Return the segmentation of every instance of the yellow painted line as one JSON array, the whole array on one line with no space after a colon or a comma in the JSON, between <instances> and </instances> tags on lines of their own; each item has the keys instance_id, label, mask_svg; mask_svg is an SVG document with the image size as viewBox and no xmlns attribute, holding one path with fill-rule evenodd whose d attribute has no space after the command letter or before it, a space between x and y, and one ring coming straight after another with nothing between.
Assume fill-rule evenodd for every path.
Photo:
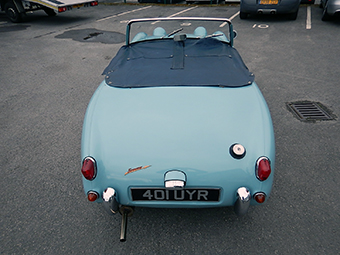
<instances>
[{"instance_id":1,"label":"yellow painted line","mask_svg":"<svg viewBox=\"0 0 340 255\"><path fill-rule=\"evenodd\" d=\"M37 0L33 0L35 1L31 1L33 2L41 4L41 5L49 7L58 11L58 6L49 4L48 3Z\"/></svg>"}]
</instances>

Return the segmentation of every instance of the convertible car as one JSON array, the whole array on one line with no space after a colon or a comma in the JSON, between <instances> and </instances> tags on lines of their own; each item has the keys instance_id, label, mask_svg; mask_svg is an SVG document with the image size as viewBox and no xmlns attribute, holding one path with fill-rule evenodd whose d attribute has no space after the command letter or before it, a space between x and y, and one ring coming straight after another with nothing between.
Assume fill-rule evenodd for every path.
<instances>
[{"instance_id":1,"label":"convertible car","mask_svg":"<svg viewBox=\"0 0 340 255\"><path fill-rule=\"evenodd\" d=\"M103 72L105 79L99 86L89 103L84 120L81 147L82 165L81 169L84 191L89 201L102 203L110 214L122 213L122 224L120 240L125 242L127 218L133 213L133 207L182 208L234 207L236 214L241 216L247 213L250 205L263 204L268 198L272 188L275 160L275 147L273 127L269 109L258 87L254 81L254 76L245 65L233 44L236 34L230 21L223 18L174 17L166 18L134 19L127 23L126 42Z\"/></svg>"}]
</instances>

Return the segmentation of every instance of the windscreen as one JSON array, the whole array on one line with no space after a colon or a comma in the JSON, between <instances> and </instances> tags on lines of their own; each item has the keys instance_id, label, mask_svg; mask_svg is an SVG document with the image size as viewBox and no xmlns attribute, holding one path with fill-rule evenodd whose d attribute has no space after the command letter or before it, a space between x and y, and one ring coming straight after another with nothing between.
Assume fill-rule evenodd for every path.
<instances>
[{"instance_id":1,"label":"windscreen","mask_svg":"<svg viewBox=\"0 0 340 255\"><path fill-rule=\"evenodd\" d=\"M165 20L144 20L135 22L131 22L128 28L129 38L129 42L127 43L132 43L145 40L162 39L167 39L175 37L177 35L181 35L185 34L187 38L204 38L213 37L220 40L230 43L230 30L231 28L230 23L225 20L216 20L212 19L208 20L179 19L167 19Z\"/></svg>"}]
</instances>

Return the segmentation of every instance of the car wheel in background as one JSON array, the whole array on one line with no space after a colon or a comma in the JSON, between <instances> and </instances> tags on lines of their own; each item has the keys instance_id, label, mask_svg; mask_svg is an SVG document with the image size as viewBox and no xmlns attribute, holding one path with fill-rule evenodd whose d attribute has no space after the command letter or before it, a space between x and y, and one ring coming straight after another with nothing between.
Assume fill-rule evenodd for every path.
<instances>
[{"instance_id":1,"label":"car wheel in background","mask_svg":"<svg viewBox=\"0 0 340 255\"><path fill-rule=\"evenodd\" d=\"M327 21L331 19L331 17L327 12L327 3L323 10L322 19L322 21Z\"/></svg>"},{"instance_id":2,"label":"car wheel in background","mask_svg":"<svg viewBox=\"0 0 340 255\"><path fill-rule=\"evenodd\" d=\"M22 21L22 16L19 12L17 8L13 2L11 1L10 1L5 4L4 9L7 16L12 22L17 23L21 21Z\"/></svg>"},{"instance_id":3,"label":"car wheel in background","mask_svg":"<svg viewBox=\"0 0 340 255\"><path fill-rule=\"evenodd\" d=\"M239 17L240 15L240 19L246 19L248 17L248 13L240 12Z\"/></svg>"},{"instance_id":4,"label":"car wheel in background","mask_svg":"<svg viewBox=\"0 0 340 255\"><path fill-rule=\"evenodd\" d=\"M45 13L49 16L56 16L57 14L54 10L50 8L44 7L43 9Z\"/></svg>"},{"instance_id":5,"label":"car wheel in background","mask_svg":"<svg viewBox=\"0 0 340 255\"><path fill-rule=\"evenodd\" d=\"M288 18L291 20L296 20L298 15L298 9L296 12L288 14Z\"/></svg>"}]
</instances>

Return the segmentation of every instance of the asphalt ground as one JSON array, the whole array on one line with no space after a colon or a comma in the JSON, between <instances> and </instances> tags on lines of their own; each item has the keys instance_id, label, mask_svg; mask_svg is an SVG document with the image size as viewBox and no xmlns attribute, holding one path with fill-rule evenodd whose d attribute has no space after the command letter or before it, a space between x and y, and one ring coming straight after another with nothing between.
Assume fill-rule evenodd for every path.
<instances>
[{"instance_id":1,"label":"asphalt ground","mask_svg":"<svg viewBox=\"0 0 340 255\"><path fill-rule=\"evenodd\" d=\"M101 5L97 7L63 13L55 17L48 17L41 11L29 14L22 24L11 24L7 20L4 13L0 12L0 128L1 132L0 155L1 176L0 181L0 254L339 254L340 226L339 202L340 164L339 128L340 104L339 73L340 21L321 22L321 8L301 6L297 20L289 21L285 17L263 16L240 20L237 14L239 5L153 5L123 4ZM157 209L137 208L133 216L129 219L127 241L123 244L119 240L121 218L108 215L99 204L92 204L86 200L82 187L80 169L80 142L83 117L89 100L102 79L101 73L119 49L123 45L126 21L133 18L177 15L180 11L182 16L208 16L232 18L234 29L238 31L235 45L249 69L256 75L255 79L266 99L272 115L276 138L276 167L274 187L270 198L265 205L251 207L248 214L242 218L235 217L232 208L206 209ZM337 119L329 121L303 122L297 119L286 107L286 103L306 100L319 102L326 106ZM87 38L92 31L104 31L104 37Z\"/></svg>"}]
</instances>

